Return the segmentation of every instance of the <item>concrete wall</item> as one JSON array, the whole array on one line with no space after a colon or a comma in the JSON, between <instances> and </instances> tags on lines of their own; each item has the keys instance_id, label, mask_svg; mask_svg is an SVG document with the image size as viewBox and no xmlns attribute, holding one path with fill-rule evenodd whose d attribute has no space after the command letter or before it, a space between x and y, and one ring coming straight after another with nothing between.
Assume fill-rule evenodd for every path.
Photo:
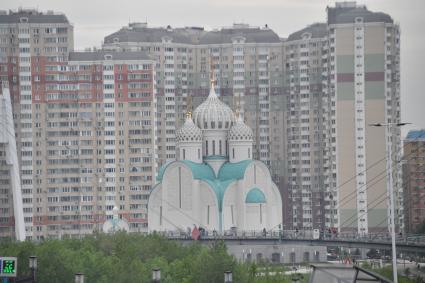
<instances>
[{"instance_id":1,"label":"concrete wall","mask_svg":"<svg viewBox=\"0 0 425 283\"><path fill-rule=\"evenodd\" d=\"M262 244L252 245L242 245L230 243L227 243L228 253L234 256L239 261L257 262L262 261L287 264L311 262L323 262L327 261L327 248L324 246L316 246L296 245L286 244L266 245ZM293 262L294 258L295 253L295 262Z\"/></svg>"}]
</instances>

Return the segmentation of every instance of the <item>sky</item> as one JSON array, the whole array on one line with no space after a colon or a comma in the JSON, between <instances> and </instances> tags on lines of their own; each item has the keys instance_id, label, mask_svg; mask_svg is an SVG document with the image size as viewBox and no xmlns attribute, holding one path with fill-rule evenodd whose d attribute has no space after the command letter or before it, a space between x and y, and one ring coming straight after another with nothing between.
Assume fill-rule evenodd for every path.
<instances>
[{"instance_id":1,"label":"sky","mask_svg":"<svg viewBox=\"0 0 425 283\"><path fill-rule=\"evenodd\" d=\"M131 22L148 22L148 26L165 26L169 25L173 27L194 26L201 26L207 29L217 28L243 22L255 26L262 26L266 24L280 36L284 38L312 23L326 21L326 6L334 6L335 1L321 0L152 0L52 0L1 0L0 5L0 10L24 8L36 8L40 11L52 10L65 13L70 21L74 26L74 39L75 49L82 50L87 47L100 46L104 36L114 32ZM425 129L425 0L358 0L358 4L366 5L369 10L388 13L401 27L401 112L402 122L409 122L413 124L403 128L403 137L410 129Z\"/></svg>"}]
</instances>

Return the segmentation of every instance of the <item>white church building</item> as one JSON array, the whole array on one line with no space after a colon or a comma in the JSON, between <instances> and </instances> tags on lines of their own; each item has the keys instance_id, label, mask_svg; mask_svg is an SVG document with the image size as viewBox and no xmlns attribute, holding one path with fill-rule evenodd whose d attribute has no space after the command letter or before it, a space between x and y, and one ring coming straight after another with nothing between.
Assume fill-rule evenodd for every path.
<instances>
[{"instance_id":1,"label":"white church building","mask_svg":"<svg viewBox=\"0 0 425 283\"><path fill-rule=\"evenodd\" d=\"M278 230L282 220L282 202L280 193L277 187L273 182L268 168L263 162L252 159L253 143L253 132L243 121L241 116L236 114L216 96L213 83L208 98L193 111L193 118L189 112L183 127L176 132L178 160L162 165L157 176L157 182L150 195L148 205L148 224L149 231L185 231L193 226L202 227L206 230L222 233L227 230L234 229L241 231L247 231Z\"/></svg>"}]
</instances>

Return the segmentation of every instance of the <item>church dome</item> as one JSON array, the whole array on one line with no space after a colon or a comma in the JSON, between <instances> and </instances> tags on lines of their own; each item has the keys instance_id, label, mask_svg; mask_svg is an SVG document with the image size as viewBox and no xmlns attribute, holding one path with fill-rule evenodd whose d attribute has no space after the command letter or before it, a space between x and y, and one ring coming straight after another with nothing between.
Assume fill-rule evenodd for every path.
<instances>
[{"instance_id":1,"label":"church dome","mask_svg":"<svg viewBox=\"0 0 425 283\"><path fill-rule=\"evenodd\" d=\"M229 141L253 141L253 132L250 127L249 127L245 124L240 116L239 115L236 122L230 129L228 136Z\"/></svg>"},{"instance_id":2,"label":"church dome","mask_svg":"<svg viewBox=\"0 0 425 283\"><path fill-rule=\"evenodd\" d=\"M198 127L204 130L214 129L218 129L227 130L232 126L235 121L235 116L231 108L219 99L216 94L213 86L211 86L210 93L207 99L195 109L193 116L195 122Z\"/></svg>"},{"instance_id":3,"label":"church dome","mask_svg":"<svg viewBox=\"0 0 425 283\"><path fill-rule=\"evenodd\" d=\"M192 142L202 142L202 132L200 128L195 125L190 115L188 115L184 124L176 133L176 138L177 142L185 142L183 141Z\"/></svg>"}]
</instances>

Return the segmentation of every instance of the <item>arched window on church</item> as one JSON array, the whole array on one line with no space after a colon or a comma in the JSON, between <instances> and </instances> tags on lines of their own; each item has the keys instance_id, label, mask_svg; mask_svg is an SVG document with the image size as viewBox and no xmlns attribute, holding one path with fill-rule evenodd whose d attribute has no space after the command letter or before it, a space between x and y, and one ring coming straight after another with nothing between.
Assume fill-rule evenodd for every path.
<instances>
[{"instance_id":1,"label":"arched window on church","mask_svg":"<svg viewBox=\"0 0 425 283\"><path fill-rule=\"evenodd\" d=\"M201 158L200 153L200 149L198 147L198 159L200 159Z\"/></svg>"},{"instance_id":2,"label":"arched window on church","mask_svg":"<svg viewBox=\"0 0 425 283\"><path fill-rule=\"evenodd\" d=\"M215 148L215 140L212 141L212 145L213 149L212 147L213 153L211 154L215 155L215 151L216 153Z\"/></svg>"},{"instance_id":3,"label":"arched window on church","mask_svg":"<svg viewBox=\"0 0 425 283\"><path fill-rule=\"evenodd\" d=\"M226 152L226 156L228 156L228 142L226 139L225 144Z\"/></svg>"},{"instance_id":4,"label":"arched window on church","mask_svg":"<svg viewBox=\"0 0 425 283\"><path fill-rule=\"evenodd\" d=\"M186 153L185 149L182 150L183 160L186 159L186 154L184 153Z\"/></svg>"},{"instance_id":5,"label":"arched window on church","mask_svg":"<svg viewBox=\"0 0 425 283\"><path fill-rule=\"evenodd\" d=\"M222 140L219 140L219 155L222 155Z\"/></svg>"},{"instance_id":6,"label":"arched window on church","mask_svg":"<svg viewBox=\"0 0 425 283\"><path fill-rule=\"evenodd\" d=\"M234 159L235 157L235 149L233 147L232 151L232 155Z\"/></svg>"},{"instance_id":7,"label":"arched window on church","mask_svg":"<svg viewBox=\"0 0 425 283\"><path fill-rule=\"evenodd\" d=\"M206 140L205 150L206 154L204 155L208 156L208 140Z\"/></svg>"},{"instance_id":8,"label":"arched window on church","mask_svg":"<svg viewBox=\"0 0 425 283\"><path fill-rule=\"evenodd\" d=\"M251 151L249 147L248 149L248 159L252 158L251 157Z\"/></svg>"}]
</instances>

